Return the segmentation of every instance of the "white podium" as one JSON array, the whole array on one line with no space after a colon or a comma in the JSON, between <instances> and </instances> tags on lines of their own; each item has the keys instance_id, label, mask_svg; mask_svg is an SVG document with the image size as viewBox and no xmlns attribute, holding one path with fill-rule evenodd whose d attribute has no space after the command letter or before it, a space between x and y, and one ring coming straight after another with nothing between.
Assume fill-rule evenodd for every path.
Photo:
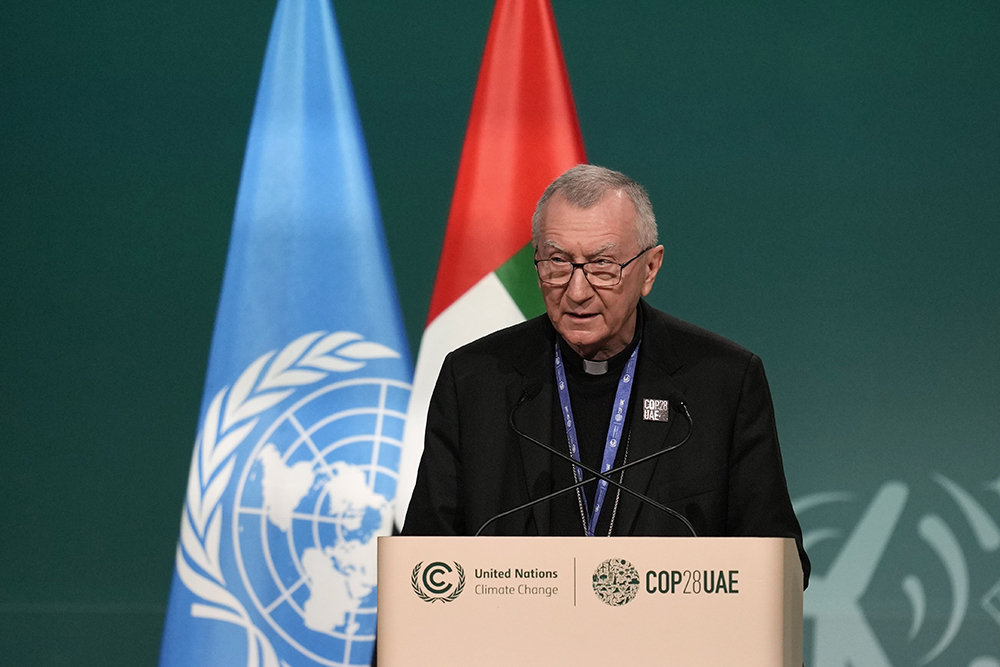
<instances>
[{"instance_id":1,"label":"white podium","mask_svg":"<svg viewBox=\"0 0 1000 667\"><path fill-rule=\"evenodd\" d=\"M651 665L703 667L800 667L802 663L802 571L793 539L772 538L383 537L378 540L378 662L381 667Z\"/></svg>"}]
</instances>

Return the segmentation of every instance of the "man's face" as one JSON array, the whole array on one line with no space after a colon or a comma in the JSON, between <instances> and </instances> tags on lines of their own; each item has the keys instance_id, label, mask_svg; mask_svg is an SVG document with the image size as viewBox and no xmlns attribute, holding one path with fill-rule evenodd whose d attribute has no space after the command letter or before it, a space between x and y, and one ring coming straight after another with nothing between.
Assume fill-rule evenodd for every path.
<instances>
[{"instance_id":1,"label":"man's face","mask_svg":"<svg viewBox=\"0 0 1000 667\"><path fill-rule=\"evenodd\" d=\"M540 283L547 313L555 328L575 351L585 358L593 360L607 359L624 349L631 342L635 329L637 301L650 292L662 261L663 247L658 245L624 268L621 281L617 286L596 288L591 285L581 269L576 269L567 285L556 287ZM635 229L635 207L622 192L611 191L597 204L588 209L576 208L557 193L548 202L537 242L536 259L548 259L558 257L577 263L606 259L623 264L644 249L638 245Z\"/></svg>"}]
</instances>

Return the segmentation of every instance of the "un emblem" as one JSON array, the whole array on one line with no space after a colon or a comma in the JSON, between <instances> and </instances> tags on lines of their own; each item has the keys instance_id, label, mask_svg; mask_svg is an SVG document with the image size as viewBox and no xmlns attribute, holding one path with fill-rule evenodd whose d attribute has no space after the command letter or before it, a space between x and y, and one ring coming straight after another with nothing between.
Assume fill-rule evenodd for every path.
<instances>
[{"instance_id":1,"label":"un emblem","mask_svg":"<svg viewBox=\"0 0 1000 667\"><path fill-rule=\"evenodd\" d=\"M399 453L410 385L394 379L343 374L362 369L372 359L399 357L394 351L351 332L315 332L257 359L233 384L217 393L208 410L196 446L177 561L178 575L194 594L215 606L193 605L191 614L243 626L254 649L248 653L247 666L315 664L333 666L369 663L376 625L376 537L391 532ZM224 506L229 523L223 528Z\"/></svg>"},{"instance_id":2,"label":"un emblem","mask_svg":"<svg viewBox=\"0 0 1000 667\"><path fill-rule=\"evenodd\" d=\"M622 559L608 559L599 564L595 570L592 579L594 592L602 601L611 606L622 606L633 600L636 596L640 583L638 572L629 561Z\"/></svg>"},{"instance_id":3,"label":"un emblem","mask_svg":"<svg viewBox=\"0 0 1000 667\"><path fill-rule=\"evenodd\" d=\"M413 567L411 578L411 585L416 595L423 601L432 603L438 601L446 603L454 600L463 592L465 585L465 577L463 567L458 563L453 561L454 568L445 562L438 561L429 564L424 568L422 560Z\"/></svg>"},{"instance_id":4,"label":"un emblem","mask_svg":"<svg viewBox=\"0 0 1000 667\"><path fill-rule=\"evenodd\" d=\"M387 414L379 399L391 391L405 392L406 384L367 378L331 384L309 394L282 414L264 433L251 454L236 491L233 544L240 575L257 609L277 633L314 660L343 653L345 642L374 639L376 607L376 536L392 532L392 498L397 478L388 466L386 456L397 456L396 452L381 452L381 432L402 434L403 414Z\"/></svg>"}]
</instances>

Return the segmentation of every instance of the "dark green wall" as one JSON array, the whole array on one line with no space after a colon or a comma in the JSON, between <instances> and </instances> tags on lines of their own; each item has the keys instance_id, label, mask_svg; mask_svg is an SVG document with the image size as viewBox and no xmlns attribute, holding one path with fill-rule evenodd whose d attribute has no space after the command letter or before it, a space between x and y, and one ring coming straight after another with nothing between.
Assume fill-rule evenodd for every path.
<instances>
[{"instance_id":1,"label":"dark green wall","mask_svg":"<svg viewBox=\"0 0 1000 667\"><path fill-rule=\"evenodd\" d=\"M764 357L773 390L792 495L847 489L865 503L884 480L903 479L917 498L934 470L977 490L1000 475L996 415L1000 386L1000 39L1000 5L992 1L811 3L783 2L680 3L553 0L589 160L625 171L648 186L660 223L668 260L652 299L653 304L735 339ZM0 491L0 665L140 665L156 659L202 385L244 148L273 2L54 2L4 3L0 15ZM336 10L365 130L412 349L419 344L492 3L339 2ZM833 555L821 550L813 556L821 570Z\"/></svg>"}]
</instances>

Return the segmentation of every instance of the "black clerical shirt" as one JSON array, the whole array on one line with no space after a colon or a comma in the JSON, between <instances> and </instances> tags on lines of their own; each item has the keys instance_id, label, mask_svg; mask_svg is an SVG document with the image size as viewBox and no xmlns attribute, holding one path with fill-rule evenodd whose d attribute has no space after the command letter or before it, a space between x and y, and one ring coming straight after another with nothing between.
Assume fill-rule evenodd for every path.
<instances>
[{"instance_id":1,"label":"black clerical shirt","mask_svg":"<svg viewBox=\"0 0 1000 667\"><path fill-rule=\"evenodd\" d=\"M637 322L636 333L630 345L609 360L605 374L595 375L585 371L582 357L575 353L560 336L559 343L564 363L582 463L600 471L616 393L623 369L639 341L641 322ZM571 502L574 509L568 515L553 511L553 516L572 516L576 519L569 524L554 526L554 534L581 535L584 531L577 494L571 491L556 501L561 506ZM607 535L615 509L618 490L609 485L595 535ZM562 488L573 483L571 465L564 460L554 461L554 488ZM626 417L622 439L616 454L615 466L622 465L627 455L630 430L630 417ZM565 426L560 412L554 415L553 433L561 434L557 445L569 452ZM583 486L588 508L592 509L597 485L596 481ZM633 395L629 401L642 400ZM591 476L584 471L584 478ZM619 474L612 478L618 480Z\"/></svg>"}]
</instances>

